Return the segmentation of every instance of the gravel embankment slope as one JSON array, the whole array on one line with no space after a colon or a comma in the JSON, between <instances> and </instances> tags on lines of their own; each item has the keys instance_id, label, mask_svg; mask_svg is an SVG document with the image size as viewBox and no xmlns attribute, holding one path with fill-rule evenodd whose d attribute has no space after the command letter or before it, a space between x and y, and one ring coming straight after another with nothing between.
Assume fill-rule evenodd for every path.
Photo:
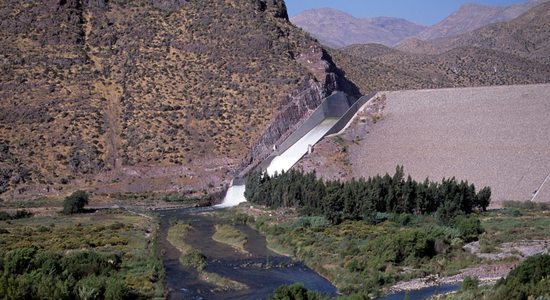
<instances>
[{"instance_id":1,"label":"gravel embankment slope","mask_svg":"<svg viewBox=\"0 0 550 300\"><path fill-rule=\"evenodd\" d=\"M550 83L539 85L513 86L386 92L387 100L382 120L373 125L363 139L355 143L350 143L350 159L354 176L369 176L394 172L396 165L404 165L406 173L411 174L415 179L422 180L429 176L433 180L454 176L458 179L467 179L478 187L491 186L493 193L493 202L508 200L529 200L550 172ZM550 202L550 184L548 181L538 195L536 201Z\"/></svg>"}]
</instances>

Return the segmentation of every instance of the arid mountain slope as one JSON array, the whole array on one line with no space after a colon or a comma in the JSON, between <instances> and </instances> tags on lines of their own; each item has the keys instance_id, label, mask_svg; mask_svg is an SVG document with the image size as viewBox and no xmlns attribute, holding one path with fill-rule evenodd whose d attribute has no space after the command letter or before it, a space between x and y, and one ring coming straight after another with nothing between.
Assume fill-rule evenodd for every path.
<instances>
[{"instance_id":1,"label":"arid mountain slope","mask_svg":"<svg viewBox=\"0 0 550 300\"><path fill-rule=\"evenodd\" d=\"M325 8L327 9L314 9L305 11L291 18L292 23L308 32L322 43L333 48L339 48L354 44L377 43L392 46L407 38L415 35L422 31L425 27L403 19L387 17L382 17L366 19L356 18L339 10Z\"/></svg>"},{"instance_id":2,"label":"arid mountain slope","mask_svg":"<svg viewBox=\"0 0 550 300\"><path fill-rule=\"evenodd\" d=\"M374 91L435 88L450 87L463 87L539 83L544 83L550 81L550 67L546 65L510 54L487 49L483 49L472 47L464 47L453 49L438 55L411 54L376 44L350 46L340 50L332 50L332 55L338 65L344 69L347 76L353 80L361 89L363 93Z\"/></svg>"},{"instance_id":3,"label":"arid mountain slope","mask_svg":"<svg viewBox=\"0 0 550 300\"><path fill-rule=\"evenodd\" d=\"M414 53L435 54L442 53L454 48L468 46L494 50L508 53L546 64L550 64L550 2L547 2L533 8L519 17L511 21L490 25L468 33L452 38L443 38L425 42L419 41L409 41L397 46L397 49Z\"/></svg>"},{"instance_id":4,"label":"arid mountain slope","mask_svg":"<svg viewBox=\"0 0 550 300\"><path fill-rule=\"evenodd\" d=\"M415 37L422 40L430 40L445 37L450 37L472 31L490 24L501 22L509 21L517 17L546 0L533 0L523 3L507 6L489 6L471 3L464 5L445 19L438 23L427 28Z\"/></svg>"},{"instance_id":5,"label":"arid mountain slope","mask_svg":"<svg viewBox=\"0 0 550 300\"><path fill-rule=\"evenodd\" d=\"M1 28L0 75L0 192L11 191L9 197L31 193L40 194L62 189L68 181L73 186L95 187L97 191L183 190L190 192L206 189L215 190L228 181L245 156L259 156L277 142L326 95L339 88L356 94L357 90L339 74L329 57L316 42L289 23L284 1L214 0L206 6L200 1L49 0L45 1L3 1L0 5Z\"/></svg>"}]
</instances>

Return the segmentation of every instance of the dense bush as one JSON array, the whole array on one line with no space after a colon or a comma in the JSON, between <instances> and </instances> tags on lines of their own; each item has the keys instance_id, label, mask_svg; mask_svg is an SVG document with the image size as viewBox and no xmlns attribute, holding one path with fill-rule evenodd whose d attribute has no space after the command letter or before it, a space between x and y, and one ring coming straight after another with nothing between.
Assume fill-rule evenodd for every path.
<instances>
[{"instance_id":1,"label":"dense bush","mask_svg":"<svg viewBox=\"0 0 550 300\"><path fill-rule=\"evenodd\" d=\"M345 220L361 220L376 221L376 212L389 213L429 214L437 212L438 219L447 225L453 222L455 217L462 214L468 214L476 210L485 210L489 204L491 192L487 186L476 194L475 186L465 181L458 182L455 178L443 179L440 183L432 182L427 179L422 183L415 181L409 176L405 179L403 167L397 167L394 175L377 176L366 179L352 180L348 182L332 181L325 182L312 173L305 174L301 171L292 170L273 177L259 172L249 174L246 185L245 196L249 201L275 208L280 207L299 207L302 213L308 215L322 215L335 224Z\"/></svg>"},{"instance_id":2,"label":"dense bush","mask_svg":"<svg viewBox=\"0 0 550 300\"><path fill-rule=\"evenodd\" d=\"M0 254L0 299L108 299L117 300L128 299L132 297L131 292L122 279L116 276L120 267L120 256L113 254L103 254L91 251L75 252L64 255L58 253L38 250L37 248L20 248Z\"/></svg>"},{"instance_id":3,"label":"dense bush","mask_svg":"<svg viewBox=\"0 0 550 300\"><path fill-rule=\"evenodd\" d=\"M519 265L518 267L511 271L507 277L498 281L490 298L491 299L512 299L516 300L539 299L546 299L550 298L550 255L537 255L529 258Z\"/></svg>"},{"instance_id":4,"label":"dense bush","mask_svg":"<svg viewBox=\"0 0 550 300\"><path fill-rule=\"evenodd\" d=\"M463 281L461 285L461 289L465 291L475 289L478 287L479 283L479 279L476 277L474 277L466 276Z\"/></svg>"},{"instance_id":5,"label":"dense bush","mask_svg":"<svg viewBox=\"0 0 550 300\"><path fill-rule=\"evenodd\" d=\"M272 300L319 300L324 299L320 294L307 290L302 284L295 284L282 286L276 289L273 294L269 299Z\"/></svg>"},{"instance_id":6,"label":"dense bush","mask_svg":"<svg viewBox=\"0 0 550 300\"><path fill-rule=\"evenodd\" d=\"M71 214L78 213L83 211L84 206L88 204L89 196L87 192L83 191L77 191L72 194L64 199L63 213L67 214Z\"/></svg>"},{"instance_id":7,"label":"dense bush","mask_svg":"<svg viewBox=\"0 0 550 300\"><path fill-rule=\"evenodd\" d=\"M28 218L32 216L33 215L31 212L24 210L20 210L13 214L13 215L3 211L0 212L0 221L12 220L17 219Z\"/></svg>"},{"instance_id":8,"label":"dense bush","mask_svg":"<svg viewBox=\"0 0 550 300\"><path fill-rule=\"evenodd\" d=\"M478 239L478 236L484 232L484 228L483 228L479 219L475 216L460 216L455 219L454 227L458 229L460 233L462 239L466 242L474 241Z\"/></svg>"}]
</instances>

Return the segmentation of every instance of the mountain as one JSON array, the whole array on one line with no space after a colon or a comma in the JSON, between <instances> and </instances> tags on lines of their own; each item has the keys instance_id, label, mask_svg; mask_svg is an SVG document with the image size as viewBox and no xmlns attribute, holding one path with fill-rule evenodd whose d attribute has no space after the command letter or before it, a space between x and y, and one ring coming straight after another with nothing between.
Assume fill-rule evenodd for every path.
<instances>
[{"instance_id":1,"label":"mountain","mask_svg":"<svg viewBox=\"0 0 550 300\"><path fill-rule=\"evenodd\" d=\"M301 28L316 38L322 43L330 47L339 48L353 44L378 43L391 46L409 37L411 37L421 32L425 27L403 19L386 17L382 17L367 19L356 18L339 10L333 9L325 8L323 9L317 9L307 10L295 16L290 19L293 24Z\"/></svg>"},{"instance_id":2,"label":"mountain","mask_svg":"<svg viewBox=\"0 0 550 300\"><path fill-rule=\"evenodd\" d=\"M192 194L221 191L239 167L246 166L268 152L277 143L326 96L339 89L357 95L357 89L345 79L319 44L289 22L284 0L237 0L231 1L213 0L206 6L201 1L171 0L39 0L22 1L8 0L0 3L0 142L0 195L5 198L61 193L81 187L100 193L159 191L177 191Z\"/></svg>"},{"instance_id":3,"label":"mountain","mask_svg":"<svg viewBox=\"0 0 550 300\"><path fill-rule=\"evenodd\" d=\"M366 45L355 45L336 50L331 50L331 54L337 64L346 72L346 76L358 85L363 93L376 91L420 89L427 89L451 87L464 87L517 84L546 83L550 78L550 66L507 53L473 47L464 47L456 48L440 54L432 55L407 53L377 44L368 44Z\"/></svg>"},{"instance_id":4,"label":"mountain","mask_svg":"<svg viewBox=\"0 0 550 300\"><path fill-rule=\"evenodd\" d=\"M417 40L413 43L408 43L406 47L401 46L394 49L377 44L355 45L331 51L335 61L360 88L365 93L370 91L457 87L542 83L547 83L550 79L550 21L550 2L546 2L530 10L512 21L494 24L453 38L443 38L425 42Z\"/></svg>"},{"instance_id":5,"label":"mountain","mask_svg":"<svg viewBox=\"0 0 550 300\"><path fill-rule=\"evenodd\" d=\"M494 24L451 38L441 38L425 42L416 40L400 44L396 48L400 50L415 53L420 53L439 54L458 47L463 47L470 46L504 52L545 64L550 64L550 1L535 7L512 21Z\"/></svg>"},{"instance_id":6,"label":"mountain","mask_svg":"<svg viewBox=\"0 0 550 300\"><path fill-rule=\"evenodd\" d=\"M477 4L466 4L462 6L448 17L436 24L426 29L415 37L421 40L430 40L443 37L451 37L477 29L493 23L508 21L517 17L544 1L538 0L532 0L525 3L507 6L488 6Z\"/></svg>"}]
</instances>

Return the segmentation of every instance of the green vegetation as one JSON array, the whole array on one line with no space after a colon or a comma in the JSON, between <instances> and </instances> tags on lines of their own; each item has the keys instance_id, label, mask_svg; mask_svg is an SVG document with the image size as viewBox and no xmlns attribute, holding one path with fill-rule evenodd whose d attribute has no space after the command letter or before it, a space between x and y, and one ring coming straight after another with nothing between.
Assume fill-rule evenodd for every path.
<instances>
[{"instance_id":1,"label":"green vegetation","mask_svg":"<svg viewBox=\"0 0 550 300\"><path fill-rule=\"evenodd\" d=\"M330 279L342 293L360 297L379 293L381 288L401 281L433 274L449 275L480 261L476 257L464 251L462 247L465 243L476 240L485 231L476 212L484 212L489 204L491 192L487 187L476 193L474 185L464 181L458 182L453 178L431 183L427 178L422 184L404 176L403 167L397 167L395 174L345 182L335 181L326 182L316 178L315 173L306 174L295 170L272 177L259 173L253 173L248 177L245 195L249 201L273 208L286 207L295 207L301 216L282 224L274 224L267 218L257 220L254 225L266 235L270 247L293 255L303 260L322 275Z\"/></svg>"},{"instance_id":2,"label":"green vegetation","mask_svg":"<svg viewBox=\"0 0 550 300\"><path fill-rule=\"evenodd\" d=\"M72 214L79 213L83 211L84 206L88 204L89 196L87 192L83 191L77 191L72 194L64 199L63 208L63 212L66 214Z\"/></svg>"},{"instance_id":3,"label":"green vegetation","mask_svg":"<svg viewBox=\"0 0 550 300\"><path fill-rule=\"evenodd\" d=\"M424 214L435 213L441 222L449 224L454 222L457 216L471 213L475 210L485 211L489 204L491 193L490 188L486 187L482 189L476 194L474 185L464 181L459 182L454 179L443 179L441 183L431 182L427 179L422 183L416 182L409 176L405 180L403 167L397 167L393 177L388 175L356 180L354 179L348 182L332 181L325 182L316 178L315 173L305 174L301 171L292 170L273 177L257 172L250 174L247 179L245 197L251 202L268 206L272 208L285 207L298 207L303 215L323 215L335 225L344 220L365 220L371 222L376 222L376 213L393 213Z\"/></svg>"},{"instance_id":4,"label":"green vegetation","mask_svg":"<svg viewBox=\"0 0 550 300\"><path fill-rule=\"evenodd\" d=\"M164 292L163 282L164 274L162 264L158 258L155 241L156 224L152 218L124 214L114 211L89 215L78 215L57 217L36 217L0 222L0 267L0 299L128 299L161 297Z\"/></svg>"},{"instance_id":5,"label":"green vegetation","mask_svg":"<svg viewBox=\"0 0 550 300\"><path fill-rule=\"evenodd\" d=\"M506 201L502 203L505 208L510 208L528 210L540 210L538 211L550 210L550 204L546 203L542 203L529 201Z\"/></svg>"},{"instance_id":6,"label":"green vegetation","mask_svg":"<svg viewBox=\"0 0 550 300\"><path fill-rule=\"evenodd\" d=\"M302 284L294 284L292 285L285 285L280 287L275 290L273 294L269 299L272 300L317 300L326 299L322 295L308 290L304 288Z\"/></svg>"},{"instance_id":7,"label":"green vegetation","mask_svg":"<svg viewBox=\"0 0 550 300\"><path fill-rule=\"evenodd\" d=\"M516 268L512 270L506 278L499 281L494 288L494 292L491 298L494 299L502 299L506 298L511 299L521 299L536 298L542 296L546 298L550 297L550 255L540 255L538 256L530 257Z\"/></svg>"},{"instance_id":8,"label":"green vegetation","mask_svg":"<svg viewBox=\"0 0 550 300\"><path fill-rule=\"evenodd\" d=\"M455 300L475 300L479 299L488 300L497 300L504 299L517 300L540 299L550 299L550 255L537 255L527 259L509 273L507 277L498 281L496 285L492 287L478 287L476 279L469 279L464 281L462 289L457 293L438 297L438 299Z\"/></svg>"},{"instance_id":9,"label":"green vegetation","mask_svg":"<svg viewBox=\"0 0 550 300\"><path fill-rule=\"evenodd\" d=\"M479 285L480 280L476 277L474 277L466 276L463 281L461 285L461 289L464 291L473 290L473 289L477 289Z\"/></svg>"},{"instance_id":10,"label":"green vegetation","mask_svg":"<svg viewBox=\"0 0 550 300\"><path fill-rule=\"evenodd\" d=\"M64 256L54 252L40 251L36 248L21 248L9 251L3 255L0 282L0 294L4 295L4 299L130 299L134 298L124 282L117 274L120 269L121 256L114 254L102 254L92 251L82 251L74 252Z\"/></svg>"},{"instance_id":11,"label":"green vegetation","mask_svg":"<svg viewBox=\"0 0 550 300\"><path fill-rule=\"evenodd\" d=\"M247 241L247 236L234 227L230 225L226 224L216 224L215 227L216 231L212 237L212 239L218 242L226 244L242 252L246 253L244 246Z\"/></svg>"},{"instance_id":12,"label":"green vegetation","mask_svg":"<svg viewBox=\"0 0 550 300\"><path fill-rule=\"evenodd\" d=\"M9 213L4 211L0 211L0 221L12 220L26 218L32 217L33 214L32 213L25 210L19 210L14 214L9 214Z\"/></svg>"},{"instance_id":13,"label":"green vegetation","mask_svg":"<svg viewBox=\"0 0 550 300\"><path fill-rule=\"evenodd\" d=\"M537 210L517 209L504 208L504 209L493 211L484 215L482 219L482 225L486 232L479 238L482 252L493 252L497 250L498 246L504 243L516 241L543 240L547 239L550 235L550 212Z\"/></svg>"},{"instance_id":14,"label":"green vegetation","mask_svg":"<svg viewBox=\"0 0 550 300\"><path fill-rule=\"evenodd\" d=\"M335 284L339 291L348 295L356 294L365 296L379 293L382 288L400 281L425 276L431 274L451 275L464 268L477 263L481 260L461 249L467 237L458 228L441 225L434 216L417 216L402 214L381 214L376 214L377 222L376 226L367 222L347 220L335 225L322 217L302 217L280 224L273 224L273 220L267 217L258 218L253 225L266 235L270 247L290 254L302 260L308 265ZM473 215L467 218L477 218Z\"/></svg>"},{"instance_id":15,"label":"green vegetation","mask_svg":"<svg viewBox=\"0 0 550 300\"><path fill-rule=\"evenodd\" d=\"M168 231L167 238L169 242L181 252L179 260L182 265L194 268L199 272L203 270L206 265L206 257L199 251L193 248L184 242L184 239L191 227L189 224L181 223L176 221L171 224L171 226Z\"/></svg>"}]
</instances>

